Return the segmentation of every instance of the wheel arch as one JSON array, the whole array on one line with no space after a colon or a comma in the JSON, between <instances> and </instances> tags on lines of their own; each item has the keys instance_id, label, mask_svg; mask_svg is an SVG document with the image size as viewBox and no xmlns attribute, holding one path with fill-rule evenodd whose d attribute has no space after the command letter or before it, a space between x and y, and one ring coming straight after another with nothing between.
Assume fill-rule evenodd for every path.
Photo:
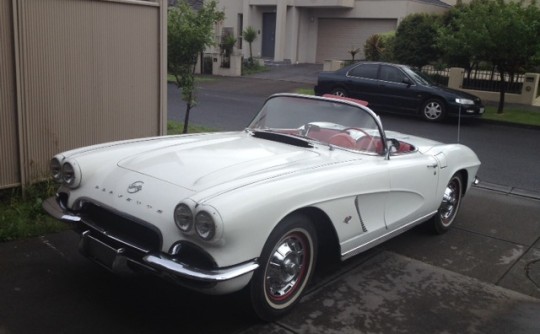
<instances>
[{"instance_id":1,"label":"wheel arch","mask_svg":"<svg viewBox=\"0 0 540 334\"><path fill-rule=\"evenodd\" d=\"M467 188L469 178L468 171L465 169L461 169L454 173L460 175L462 183L462 187L461 192L462 190L462 195L465 195Z\"/></svg>"},{"instance_id":2,"label":"wheel arch","mask_svg":"<svg viewBox=\"0 0 540 334\"><path fill-rule=\"evenodd\" d=\"M330 218L324 211L319 208L311 207L306 207L295 210L288 215L299 214L305 215L312 223L317 233L318 245L319 249L326 249L324 254L319 253L319 260L330 260L334 261L340 259L340 245L336 230Z\"/></svg>"}]
</instances>

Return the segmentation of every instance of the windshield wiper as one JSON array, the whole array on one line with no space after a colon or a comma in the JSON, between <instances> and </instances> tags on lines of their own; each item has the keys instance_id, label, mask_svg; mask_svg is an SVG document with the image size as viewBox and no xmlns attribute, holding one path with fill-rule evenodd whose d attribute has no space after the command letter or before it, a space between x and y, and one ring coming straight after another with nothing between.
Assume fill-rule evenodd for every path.
<instances>
[{"instance_id":1,"label":"windshield wiper","mask_svg":"<svg viewBox=\"0 0 540 334\"><path fill-rule=\"evenodd\" d=\"M310 148L314 146L312 142L306 138L298 137L293 135L276 132L268 131L263 131L248 129L248 133L249 133L254 137L279 142L296 146L301 147Z\"/></svg>"}]
</instances>

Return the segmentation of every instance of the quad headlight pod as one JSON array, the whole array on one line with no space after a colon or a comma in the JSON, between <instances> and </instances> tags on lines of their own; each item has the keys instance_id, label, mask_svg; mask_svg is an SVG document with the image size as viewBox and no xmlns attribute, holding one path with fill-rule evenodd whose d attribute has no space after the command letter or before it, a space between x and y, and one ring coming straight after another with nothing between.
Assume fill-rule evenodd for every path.
<instances>
[{"instance_id":1,"label":"quad headlight pod","mask_svg":"<svg viewBox=\"0 0 540 334\"><path fill-rule=\"evenodd\" d=\"M58 158L54 157L56 158L51 159L50 164L50 170L54 181L60 183L63 181L62 176L62 167L60 162Z\"/></svg>"},{"instance_id":2,"label":"quad headlight pod","mask_svg":"<svg viewBox=\"0 0 540 334\"><path fill-rule=\"evenodd\" d=\"M184 203L181 203L176 206L174 213L174 220L176 225L181 231L185 233L190 232L193 226L193 213L190 207Z\"/></svg>"},{"instance_id":3,"label":"quad headlight pod","mask_svg":"<svg viewBox=\"0 0 540 334\"><path fill-rule=\"evenodd\" d=\"M62 163L58 157L54 157L50 162L50 168L51 174L53 178L56 182L61 183L71 188L75 188L79 186L81 179L81 173L78 165L75 161L70 161Z\"/></svg>"},{"instance_id":4,"label":"quad headlight pod","mask_svg":"<svg viewBox=\"0 0 540 334\"><path fill-rule=\"evenodd\" d=\"M201 211L196 215L195 222L195 228L198 236L207 241L212 240L216 233L216 224L211 214L205 211Z\"/></svg>"},{"instance_id":5,"label":"quad headlight pod","mask_svg":"<svg viewBox=\"0 0 540 334\"><path fill-rule=\"evenodd\" d=\"M174 221L178 229L182 232L189 235L195 234L204 241L212 241L217 239L221 235L222 227L221 218L219 214L211 207L203 205L197 205L190 201L179 203L174 210Z\"/></svg>"},{"instance_id":6,"label":"quad headlight pod","mask_svg":"<svg viewBox=\"0 0 540 334\"><path fill-rule=\"evenodd\" d=\"M61 169L63 182L69 186L72 186L75 182L76 181L75 170L72 164L68 162L67 162L62 165L62 171Z\"/></svg>"}]
</instances>

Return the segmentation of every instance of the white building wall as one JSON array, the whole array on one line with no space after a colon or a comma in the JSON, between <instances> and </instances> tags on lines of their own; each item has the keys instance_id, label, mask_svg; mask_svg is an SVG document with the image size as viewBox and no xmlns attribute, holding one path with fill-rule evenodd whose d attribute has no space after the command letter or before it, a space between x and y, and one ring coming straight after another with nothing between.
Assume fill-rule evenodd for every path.
<instances>
[{"instance_id":1,"label":"white building wall","mask_svg":"<svg viewBox=\"0 0 540 334\"><path fill-rule=\"evenodd\" d=\"M413 13L443 13L449 9L444 3L437 5L430 4L413 0L370 0L315 2L288 0L218 0L220 8L225 11L226 17L223 26L237 28L238 13L243 13L244 30L247 26L253 27L258 33L257 38L252 45L254 57L260 56L262 44L262 13L267 12L277 12L277 18L275 56L275 60L289 60L294 63L314 63L316 60L318 28L318 18L394 19L399 23L406 16ZM249 56L249 45L244 42L242 52L245 57ZM329 8L327 4L334 4L340 8Z\"/></svg>"}]
</instances>

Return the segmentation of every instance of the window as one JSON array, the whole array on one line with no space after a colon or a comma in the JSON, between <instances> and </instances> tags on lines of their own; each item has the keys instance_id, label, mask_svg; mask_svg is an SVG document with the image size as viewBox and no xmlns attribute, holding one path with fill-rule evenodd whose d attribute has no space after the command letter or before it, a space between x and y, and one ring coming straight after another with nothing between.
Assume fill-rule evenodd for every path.
<instances>
[{"instance_id":1,"label":"window","mask_svg":"<svg viewBox=\"0 0 540 334\"><path fill-rule=\"evenodd\" d=\"M350 76L358 77L372 79L377 79L377 74L379 66L378 64L362 64L358 66L349 71L348 74Z\"/></svg>"},{"instance_id":2,"label":"window","mask_svg":"<svg viewBox=\"0 0 540 334\"><path fill-rule=\"evenodd\" d=\"M243 39L242 35L243 31L243 14L241 13L239 13L237 19L237 26L238 36L237 40L238 44L238 49L242 49L243 47Z\"/></svg>"},{"instance_id":3,"label":"window","mask_svg":"<svg viewBox=\"0 0 540 334\"><path fill-rule=\"evenodd\" d=\"M405 76L402 72L402 71L395 67L386 65L382 65L381 67L380 74L380 79L386 81L393 82L402 83Z\"/></svg>"}]
</instances>

